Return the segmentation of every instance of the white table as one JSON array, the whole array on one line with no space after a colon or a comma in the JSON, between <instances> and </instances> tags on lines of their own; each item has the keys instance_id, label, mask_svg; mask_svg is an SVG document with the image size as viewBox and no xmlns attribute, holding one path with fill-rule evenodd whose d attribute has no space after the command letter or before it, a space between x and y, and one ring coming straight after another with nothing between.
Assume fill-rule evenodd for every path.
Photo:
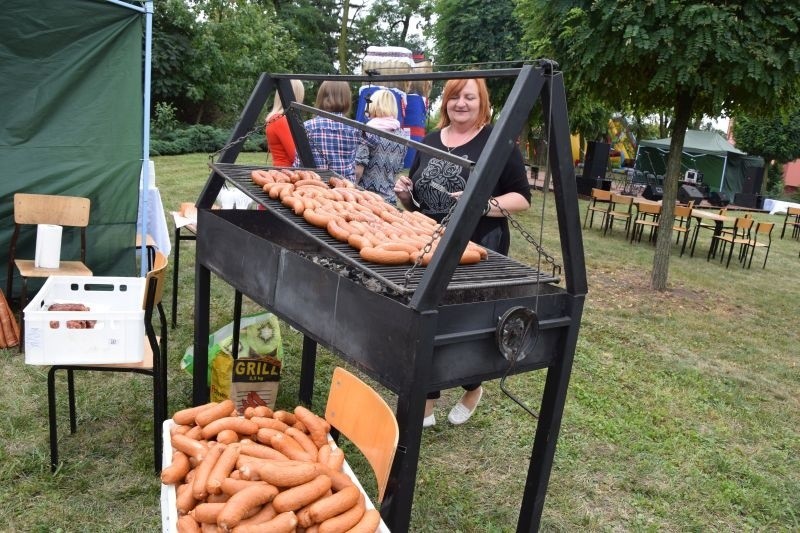
<instances>
[{"instance_id":1,"label":"white table","mask_svg":"<svg viewBox=\"0 0 800 533\"><path fill-rule=\"evenodd\" d=\"M783 213L787 213L787 208L791 207L800 208L800 203L796 203L781 201L770 199L765 199L763 205L763 209L769 211L769 214Z\"/></svg>"},{"instance_id":2,"label":"white table","mask_svg":"<svg viewBox=\"0 0 800 533\"><path fill-rule=\"evenodd\" d=\"M147 211L146 215L147 227L147 232L155 242L157 247L165 256L169 256L171 249L170 237L164 210L159 190L155 187L150 187L147 191ZM142 235L142 207L140 202L137 218L137 232Z\"/></svg>"}]
</instances>

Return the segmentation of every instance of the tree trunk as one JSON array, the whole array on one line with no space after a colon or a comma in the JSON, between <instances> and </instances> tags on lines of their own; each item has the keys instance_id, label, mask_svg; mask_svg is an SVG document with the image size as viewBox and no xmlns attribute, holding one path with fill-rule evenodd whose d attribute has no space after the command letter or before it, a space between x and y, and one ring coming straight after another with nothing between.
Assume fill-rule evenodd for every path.
<instances>
[{"instance_id":1,"label":"tree trunk","mask_svg":"<svg viewBox=\"0 0 800 533\"><path fill-rule=\"evenodd\" d=\"M348 74L349 70L347 60L347 40L348 30L349 8L350 4L349 0L344 0L342 8L341 28L338 46L339 72L342 74Z\"/></svg>"},{"instance_id":2,"label":"tree trunk","mask_svg":"<svg viewBox=\"0 0 800 533\"><path fill-rule=\"evenodd\" d=\"M692 95L685 91L679 91L675 106L675 114L663 190L662 208L658 231L651 282L651 287L655 290L666 291L669 266L669 261L672 244L672 229L674 221L674 208L677 197L678 184L680 177L682 148L684 144L686 130L692 113L693 101Z\"/></svg>"}]
</instances>

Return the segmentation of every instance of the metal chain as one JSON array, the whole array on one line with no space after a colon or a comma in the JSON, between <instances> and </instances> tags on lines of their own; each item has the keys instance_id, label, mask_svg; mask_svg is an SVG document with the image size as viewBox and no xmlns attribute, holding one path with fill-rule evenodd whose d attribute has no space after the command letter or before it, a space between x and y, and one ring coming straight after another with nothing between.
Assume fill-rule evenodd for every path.
<instances>
[{"instance_id":1,"label":"metal chain","mask_svg":"<svg viewBox=\"0 0 800 533\"><path fill-rule=\"evenodd\" d=\"M495 198L491 197L489 201L490 204L498 208L503 215L507 218L511 225L515 229L521 234L526 241L534 247L541 256L545 258L545 261L551 265L553 277L556 273L560 274L562 270L562 266L556 262L554 257L545 250L542 245L538 243L532 235L526 230L522 226L507 210L501 207ZM544 222L542 219L542 225Z\"/></svg>"},{"instance_id":2,"label":"metal chain","mask_svg":"<svg viewBox=\"0 0 800 533\"><path fill-rule=\"evenodd\" d=\"M443 233L455 209L456 202L453 202L448 212L436 227L432 233L431 238L425 245L412 266L412 267L407 270L404 277L404 287L408 289L413 272L420 266L425 255L431 252L433 244Z\"/></svg>"},{"instance_id":3,"label":"metal chain","mask_svg":"<svg viewBox=\"0 0 800 533\"><path fill-rule=\"evenodd\" d=\"M522 225L512 216L510 212L500 206L496 199L491 197L489 201L493 206L497 207L500 211L509 221L512 227L520 233L526 241L534 247L540 255L545 258L545 261L551 265L551 270L554 277L557 272L560 276L562 270L562 266L556 262L554 257L548 253ZM423 248L411 268L406 271L404 279L405 288L408 288L413 273L421 264L423 257L431 251L433 243L442 235L455 209L456 203L455 201L446 215L436 227L433 232L430 240Z\"/></svg>"},{"instance_id":4,"label":"metal chain","mask_svg":"<svg viewBox=\"0 0 800 533\"><path fill-rule=\"evenodd\" d=\"M212 163L215 163L214 158L222 152L234 145L245 140L252 135L257 132L263 131L263 125L256 125L253 129L236 139L228 143L221 148L214 152L209 154L209 158Z\"/></svg>"}]
</instances>

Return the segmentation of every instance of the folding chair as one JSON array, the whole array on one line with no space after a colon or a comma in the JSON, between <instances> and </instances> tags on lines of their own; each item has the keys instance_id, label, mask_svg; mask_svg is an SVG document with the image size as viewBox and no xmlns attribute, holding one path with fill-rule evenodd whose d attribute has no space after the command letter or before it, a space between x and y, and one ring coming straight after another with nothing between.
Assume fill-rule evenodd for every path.
<instances>
[{"instance_id":1,"label":"folding chair","mask_svg":"<svg viewBox=\"0 0 800 533\"><path fill-rule=\"evenodd\" d=\"M58 370L66 370L67 374L70 432L75 433L77 428L76 417L74 371L127 372L143 374L153 377L153 429L154 467L156 472L160 471L162 464L162 425L167 416L167 320L162 304L163 289L168 259L160 252L156 250L153 269L147 274L145 297L143 304L146 341L144 345L145 352L143 361L138 363L78 365L52 365L48 373L48 399L51 470L55 471L58 465L58 442L56 412L55 375ZM154 308L158 310L160 336L157 336L152 321Z\"/></svg>"}]
</instances>

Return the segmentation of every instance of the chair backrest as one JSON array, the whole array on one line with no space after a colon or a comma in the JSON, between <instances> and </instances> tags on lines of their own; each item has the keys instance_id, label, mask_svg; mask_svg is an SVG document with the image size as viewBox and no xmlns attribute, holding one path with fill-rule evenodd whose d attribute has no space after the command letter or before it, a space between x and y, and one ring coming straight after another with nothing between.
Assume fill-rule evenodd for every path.
<instances>
[{"instance_id":1,"label":"chair backrest","mask_svg":"<svg viewBox=\"0 0 800 533\"><path fill-rule=\"evenodd\" d=\"M602 189L592 188L591 194L591 198L596 201L610 201L612 192Z\"/></svg>"},{"instance_id":2,"label":"chair backrest","mask_svg":"<svg viewBox=\"0 0 800 533\"><path fill-rule=\"evenodd\" d=\"M618 207L622 207L621 211L624 212L630 213L632 209L634 197L626 195L619 195L612 192L610 201L612 205L612 209L617 209Z\"/></svg>"},{"instance_id":3,"label":"chair backrest","mask_svg":"<svg viewBox=\"0 0 800 533\"><path fill-rule=\"evenodd\" d=\"M788 207L787 210L787 217L792 216L800 216L800 207Z\"/></svg>"},{"instance_id":4,"label":"chair backrest","mask_svg":"<svg viewBox=\"0 0 800 533\"><path fill-rule=\"evenodd\" d=\"M692 209L689 205L685 206L677 205L674 209L674 217L681 219L687 219L691 217L691 213Z\"/></svg>"},{"instance_id":5,"label":"chair backrest","mask_svg":"<svg viewBox=\"0 0 800 533\"><path fill-rule=\"evenodd\" d=\"M755 232L758 234L762 234L770 236L775 224L771 222L758 222L756 225Z\"/></svg>"},{"instance_id":6,"label":"chair backrest","mask_svg":"<svg viewBox=\"0 0 800 533\"><path fill-rule=\"evenodd\" d=\"M63 226L84 227L89 225L90 202L88 198L70 196L18 193L14 194L14 219L17 224L51 224Z\"/></svg>"},{"instance_id":7,"label":"chair backrest","mask_svg":"<svg viewBox=\"0 0 800 533\"><path fill-rule=\"evenodd\" d=\"M156 251L153 268L147 273L145 286L149 288L151 279L157 279L153 301L154 306L158 305L162 300L167 265L168 263L167 258L161 251ZM148 291L145 291L145 295L143 303L143 308L146 308L148 295Z\"/></svg>"},{"instance_id":8,"label":"chair backrest","mask_svg":"<svg viewBox=\"0 0 800 533\"><path fill-rule=\"evenodd\" d=\"M394 413L377 392L357 377L343 368L338 367L334 370L325 413L326 420L357 447L369 462L375 475L379 493L378 498L382 501L393 462L399 438L399 430Z\"/></svg>"},{"instance_id":9,"label":"chair backrest","mask_svg":"<svg viewBox=\"0 0 800 533\"><path fill-rule=\"evenodd\" d=\"M752 217L746 215L743 217L737 217L735 221L734 227L734 231L737 236L743 237L748 235L753 225L754 221Z\"/></svg>"},{"instance_id":10,"label":"chair backrest","mask_svg":"<svg viewBox=\"0 0 800 533\"><path fill-rule=\"evenodd\" d=\"M661 212L661 205L657 203L643 202L638 204L638 212L643 215L645 214L649 215L660 214Z\"/></svg>"}]
</instances>

